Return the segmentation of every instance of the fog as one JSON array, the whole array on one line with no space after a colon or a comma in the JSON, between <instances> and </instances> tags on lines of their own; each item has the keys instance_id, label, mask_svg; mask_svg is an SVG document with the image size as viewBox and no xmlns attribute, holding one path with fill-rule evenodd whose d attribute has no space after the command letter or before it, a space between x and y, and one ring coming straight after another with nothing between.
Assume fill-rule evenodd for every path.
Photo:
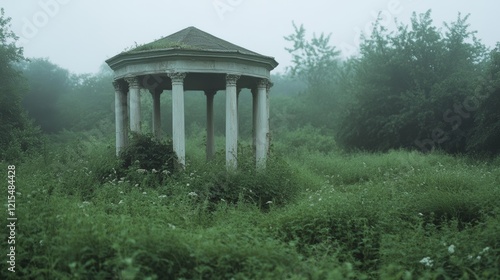
<instances>
[{"instance_id":1,"label":"fog","mask_svg":"<svg viewBox=\"0 0 500 280\"><path fill-rule=\"evenodd\" d=\"M331 34L331 43L341 50L344 56L355 54L359 43L359 36L368 29L380 11L383 22L389 28L393 27L395 18L402 22L408 23L412 12L422 13L431 8L436 25L455 20L458 13L470 14L471 30L478 30L478 35L488 47L492 47L498 39L495 29L500 23L497 13L500 7L500 3L496 1L435 1L387 0L365 1L329 1L325 0L303 1L228 0L184 1L100 1L94 0L84 1L62 0L18 1L2 1L1 7L5 8L6 15L12 18L12 29L20 38L19 44L23 46L26 57L45 57L64 68L76 73L89 73L96 72L105 60L133 45L146 43L168 35L189 26L193 26L241 46L265 55L273 56L280 64L275 71L282 72L290 65L291 57L284 49L286 42L283 37L293 32L292 21L298 24L303 24L308 32Z\"/></svg>"}]
</instances>

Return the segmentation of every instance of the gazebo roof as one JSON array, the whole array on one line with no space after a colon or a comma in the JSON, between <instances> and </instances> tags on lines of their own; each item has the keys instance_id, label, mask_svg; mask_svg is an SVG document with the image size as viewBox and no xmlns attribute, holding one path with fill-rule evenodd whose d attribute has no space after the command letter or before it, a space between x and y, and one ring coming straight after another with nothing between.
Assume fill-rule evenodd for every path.
<instances>
[{"instance_id":1,"label":"gazebo roof","mask_svg":"<svg viewBox=\"0 0 500 280\"><path fill-rule=\"evenodd\" d=\"M132 76L140 76L156 74L162 74L166 72L211 73L219 74L228 73L260 78L269 78L269 72L279 64L273 57L262 55L224 40L191 26L165 37L120 53L106 60L107 64L114 70L116 79Z\"/></svg>"},{"instance_id":2,"label":"gazebo roof","mask_svg":"<svg viewBox=\"0 0 500 280\"><path fill-rule=\"evenodd\" d=\"M191 26L165 37L152 42L137 47L127 52L131 53L141 51L167 49L181 49L192 50L209 51L232 52L236 52L258 56L264 56L214 36L195 27Z\"/></svg>"}]
</instances>

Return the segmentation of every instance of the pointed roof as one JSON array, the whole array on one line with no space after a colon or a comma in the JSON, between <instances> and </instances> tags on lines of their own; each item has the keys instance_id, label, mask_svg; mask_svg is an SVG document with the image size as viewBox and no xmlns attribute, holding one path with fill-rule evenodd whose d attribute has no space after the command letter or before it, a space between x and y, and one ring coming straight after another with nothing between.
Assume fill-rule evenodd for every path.
<instances>
[{"instance_id":1,"label":"pointed roof","mask_svg":"<svg viewBox=\"0 0 500 280\"><path fill-rule=\"evenodd\" d=\"M257 53L236 45L205 32L195 27L191 26L165 37L152 42L137 47L127 52L132 53L142 51L166 49L179 49L192 50L209 51L232 52L238 52L240 53L258 56L264 56Z\"/></svg>"}]
</instances>

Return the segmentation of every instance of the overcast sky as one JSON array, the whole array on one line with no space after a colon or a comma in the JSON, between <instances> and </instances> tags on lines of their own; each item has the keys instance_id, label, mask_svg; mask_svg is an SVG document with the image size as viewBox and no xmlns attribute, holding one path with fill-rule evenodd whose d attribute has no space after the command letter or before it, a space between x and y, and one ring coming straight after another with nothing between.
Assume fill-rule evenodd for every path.
<instances>
[{"instance_id":1,"label":"overcast sky","mask_svg":"<svg viewBox=\"0 0 500 280\"><path fill-rule=\"evenodd\" d=\"M500 1L494 0L471 1L467 0L358 0L354 1L320 0L299 1L293 0L133 0L0 0L0 7L5 8L6 15L12 18L12 30L21 38L20 45L24 47L25 57L47 57L53 62L75 73L90 73L97 72L104 61L133 45L146 43L171 34L189 26L193 26L233 43L262 54L275 57L280 64L276 70L282 72L290 63L291 58L283 48L290 46L282 37L293 33L292 21L303 24L309 34L316 33L331 34L331 43L348 55L356 50L361 32L371 25L378 12L382 12L384 22L393 27L394 17L407 24L412 12L422 13L431 8L435 24L441 26L443 21L449 22L456 19L458 13L471 14L470 19L471 28L478 31L478 35L488 47L493 47L500 38L498 28L500 24Z\"/></svg>"}]
</instances>

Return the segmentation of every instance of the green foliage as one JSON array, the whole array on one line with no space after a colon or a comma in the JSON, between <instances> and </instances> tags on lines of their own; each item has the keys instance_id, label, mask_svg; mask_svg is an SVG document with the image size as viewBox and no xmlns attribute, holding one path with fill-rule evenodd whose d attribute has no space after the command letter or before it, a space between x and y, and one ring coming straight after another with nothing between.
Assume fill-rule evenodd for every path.
<instances>
[{"instance_id":1,"label":"green foliage","mask_svg":"<svg viewBox=\"0 0 500 280\"><path fill-rule=\"evenodd\" d=\"M22 48L17 47L15 43L18 37L10 30L10 18L5 17L3 7L0 11L0 120L0 148L0 160L16 161L20 161L25 151L30 154L41 146L42 140L39 131L27 117L21 105L22 95L25 86L25 82L17 69L16 65L24 60Z\"/></svg>"},{"instance_id":2,"label":"green foliage","mask_svg":"<svg viewBox=\"0 0 500 280\"><path fill-rule=\"evenodd\" d=\"M42 129L45 132L52 133L61 130L63 126L62 120L64 119L61 115L59 110L57 104L62 95L68 94L72 86L69 72L66 70L52 63L47 59L32 59L22 67L23 73L27 80L29 85L29 91L24 95L23 104L29 114Z\"/></svg>"},{"instance_id":3,"label":"green foliage","mask_svg":"<svg viewBox=\"0 0 500 280\"><path fill-rule=\"evenodd\" d=\"M305 79L309 85L314 87L323 84L332 78L339 63L338 58L340 52L336 50L333 46L329 45L330 35L326 36L322 33L319 37L313 34L313 38L309 41L305 38L306 34L303 26L298 27L293 23L295 33L284 37L286 40L293 43L293 47L289 48L285 48L293 57L290 69L292 76L298 76Z\"/></svg>"},{"instance_id":4,"label":"green foliage","mask_svg":"<svg viewBox=\"0 0 500 280\"><path fill-rule=\"evenodd\" d=\"M152 135L133 133L128 145L120 154L120 158L122 162L121 168L128 169L141 169L148 173L154 169L159 173L166 172L173 174L177 160L177 156L173 150L172 140L163 141L159 140Z\"/></svg>"},{"instance_id":5,"label":"green foliage","mask_svg":"<svg viewBox=\"0 0 500 280\"><path fill-rule=\"evenodd\" d=\"M61 125L66 129L74 131L87 131L95 135L100 138L105 138L114 132L114 90L112 84L113 79L112 73L108 68L104 68L100 73L91 75L85 74L70 77L73 84L70 91L65 93L59 97L56 106L59 115L63 115L64 119L60 121Z\"/></svg>"},{"instance_id":6,"label":"green foliage","mask_svg":"<svg viewBox=\"0 0 500 280\"><path fill-rule=\"evenodd\" d=\"M303 153L288 153L281 160L271 159L266 170L255 171L249 148L242 146L238 172L226 172L222 154L210 163L188 162L184 171L165 177L163 181L152 181L152 172L140 174L133 170L135 178L105 178L117 164L112 144L84 138L77 134L67 131L63 138L52 139L45 155L37 156L17 166L18 219L23 222L23 230L18 232L16 259L18 270L15 275L0 271L1 278L63 278L218 279L222 278L281 279L369 279L462 278L493 279L500 271L499 206L500 190L497 184L500 174L496 161L485 163L473 159L436 154L423 155L416 152L393 151L386 154L325 154L311 149ZM202 155L202 146L194 145L188 149ZM426 267L425 257L433 263ZM6 170L6 164L0 164L0 169ZM56 144L63 139L65 144Z\"/></svg>"},{"instance_id":7,"label":"green foliage","mask_svg":"<svg viewBox=\"0 0 500 280\"><path fill-rule=\"evenodd\" d=\"M498 104L500 104L500 43L498 43L496 48L491 52L485 76L474 97L471 101L481 103L474 117L474 126L469 135L468 148L471 151L496 155L500 154L500 113L498 109Z\"/></svg>"},{"instance_id":8,"label":"green foliage","mask_svg":"<svg viewBox=\"0 0 500 280\"><path fill-rule=\"evenodd\" d=\"M404 148L429 150L435 147L451 152L465 152L465 140L462 134L471 128L470 108L463 105L467 97L473 95L478 80L485 51L485 47L477 40L473 32L469 31L466 17L459 16L456 22L446 26L448 31L443 34L433 25L430 12L418 16L414 13L410 26L399 25L397 33L390 33L378 24L374 26L373 32L369 38L365 38L361 46L361 55L355 62L356 71L354 77L357 82L354 87L347 89L355 96L356 101L343 118L341 128L338 134L338 142L347 148L387 151L392 148Z\"/></svg>"},{"instance_id":9,"label":"green foliage","mask_svg":"<svg viewBox=\"0 0 500 280\"><path fill-rule=\"evenodd\" d=\"M285 162L281 160L272 158L268 160L268 167L264 170L256 170L254 158L247 154L241 154L238 158L238 170L234 171L227 171L224 160L220 157L215 161L196 165L196 167L187 167L184 173L180 177L174 178L176 182L173 188L181 187L180 191L184 195L189 195L192 199L198 203L206 203L209 210L215 208L217 204L222 203L233 205L240 203L247 203L255 205L261 209L266 210L274 206L282 206L293 201L296 197L300 189L300 184L291 167ZM189 190L189 194L185 192L186 185Z\"/></svg>"},{"instance_id":10,"label":"green foliage","mask_svg":"<svg viewBox=\"0 0 500 280\"><path fill-rule=\"evenodd\" d=\"M289 69L290 78L296 78L307 84L308 88L298 96L294 96L293 101L290 106L283 108L294 113L288 125L294 126L311 125L321 128L326 128L331 129L336 127L336 120L342 111L342 106L349 98L342 90L341 84L346 82L345 76L348 75L348 68L345 64L341 62L339 57L340 53L337 49L329 44L330 37L323 34L319 36L314 35L310 40L306 40L306 33L303 26L298 27L293 23L295 33L285 37L284 39L294 44L291 48L284 48L293 56L292 65Z\"/></svg>"},{"instance_id":11,"label":"green foliage","mask_svg":"<svg viewBox=\"0 0 500 280\"><path fill-rule=\"evenodd\" d=\"M334 151L338 149L332 133L331 131L330 134L324 133L321 130L310 125L306 125L306 126L298 128L294 130L281 130L275 138L277 143L273 144L276 149L277 150L282 153L289 153L293 150L294 151L321 152L326 153Z\"/></svg>"}]
</instances>

